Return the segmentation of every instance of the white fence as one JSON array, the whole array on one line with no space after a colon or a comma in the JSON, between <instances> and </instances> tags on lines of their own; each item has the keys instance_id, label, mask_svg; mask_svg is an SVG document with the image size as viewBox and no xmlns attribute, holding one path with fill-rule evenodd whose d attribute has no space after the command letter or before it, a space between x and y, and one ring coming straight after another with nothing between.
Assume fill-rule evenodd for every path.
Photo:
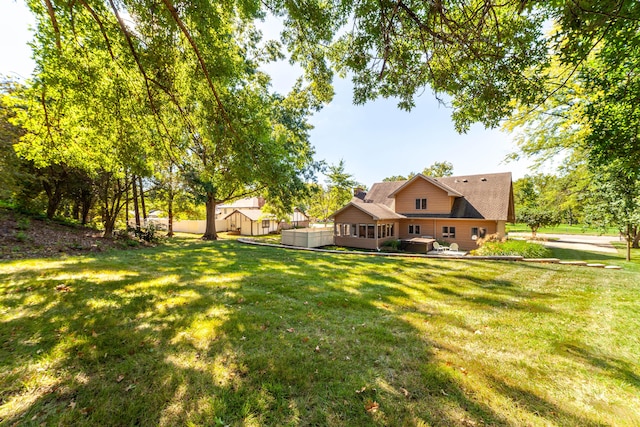
<instances>
[{"instance_id":1,"label":"white fence","mask_svg":"<svg viewBox=\"0 0 640 427\"><path fill-rule=\"evenodd\" d=\"M203 234L206 229L206 220L182 220L173 222L173 232L179 232L195 234ZM168 229L168 218L155 218L147 220L159 229L166 230ZM216 220L215 224L217 233L227 231L227 221L223 220Z\"/></svg>"},{"instance_id":2,"label":"white fence","mask_svg":"<svg viewBox=\"0 0 640 427\"><path fill-rule=\"evenodd\" d=\"M313 248L322 246L333 245L334 243L333 228L308 228L304 229L300 229L282 230L282 244L292 246Z\"/></svg>"}]
</instances>

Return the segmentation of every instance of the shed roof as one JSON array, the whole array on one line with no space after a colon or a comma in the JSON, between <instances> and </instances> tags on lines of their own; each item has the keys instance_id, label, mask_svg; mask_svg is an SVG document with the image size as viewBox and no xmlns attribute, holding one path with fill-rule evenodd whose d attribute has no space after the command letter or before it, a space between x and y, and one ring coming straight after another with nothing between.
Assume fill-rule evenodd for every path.
<instances>
[{"instance_id":1,"label":"shed roof","mask_svg":"<svg viewBox=\"0 0 640 427\"><path fill-rule=\"evenodd\" d=\"M224 220L228 218L232 215L236 213L240 213L248 218L252 221L267 220L274 220L277 218L271 214L267 214L258 209L236 209L224 217Z\"/></svg>"}]
</instances>

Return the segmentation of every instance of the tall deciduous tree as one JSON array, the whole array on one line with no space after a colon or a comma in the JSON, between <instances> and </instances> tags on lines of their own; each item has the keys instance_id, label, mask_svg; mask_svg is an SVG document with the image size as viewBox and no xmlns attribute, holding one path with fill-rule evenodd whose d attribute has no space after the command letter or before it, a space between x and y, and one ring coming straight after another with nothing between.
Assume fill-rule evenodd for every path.
<instances>
[{"instance_id":1,"label":"tall deciduous tree","mask_svg":"<svg viewBox=\"0 0 640 427\"><path fill-rule=\"evenodd\" d=\"M15 91L18 84L10 80L0 76L0 200L9 201L13 201L20 188L20 183L25 181L26 175L24 170L26 165L16 154L14 150L13 145L19 141L20 137L24 134L24 130L11 122L16 113L12 111L9 95Z\"/></svg>"},{"instance_id":2,"label":"tall deciduous tree","mask_svg":"<svg viewBox=\"0 0 640 427\"><path fill-rule=\"evenodd\" d=\"M626 257L627 261L631 260L631 247L635 244L637 246L640 235L640 175L636 173L629 173L629 170L621 165L627 160L619 159L605 166L600 166L594 172L595 177L590 188L590 200L587 206L587 220L595 225L605 227L615 227L625 237L626 245Z\"/></svg>"},{"instance_id":3,"label":"tall deciduous tree","mask_svg":"<svg viewBox=\"0 0 640 427\"><path fill-rule=\"evenodd\" d=\"M433 177L438 177L453 176L453 164L447 161L439 162L436 161L430 166L424 169L422 173L425 175Z\"/></svg>"},{"instance_id":4,"label":"tall deciduous tree","mask_svg":"<svg viewBox=\"0 0 640 427\"><path fill-rule=\"evenodd\" d=\"M539 174L532 176L526 176L518 180L514 184L514 199L516 214L516 220L527 225L531 230L534 238L537 232L540 227L549 226L554 226L560 223L561 216L556 203L552 203L553 185L555 181L555 176Z\"/></svg>"}]
</instances>

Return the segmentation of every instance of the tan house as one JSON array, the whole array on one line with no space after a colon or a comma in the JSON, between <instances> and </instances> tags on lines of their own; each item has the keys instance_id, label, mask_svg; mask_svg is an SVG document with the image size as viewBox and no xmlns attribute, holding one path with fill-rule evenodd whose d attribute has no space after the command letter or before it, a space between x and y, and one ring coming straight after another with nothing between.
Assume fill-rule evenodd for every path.
<instances>
[{"instance_id":1,"label":"tan house","mask_svg":"<svg viewBox=\"0 0 640 427\"><path fill-rule=\"evenodd\" d=\"M490 234L505 235L505 223L515 221L511 172L489 174L433 178L419 174L409 180L375 183L367 193L360 192L344 207L332 215L334 222L334 239L336 245L369 249L379 249L386 240L406 240L417 239L427 243L430 251L435 240L458 244L462 250L476 249L478 239Z\"/></svg>"}]
</instances>

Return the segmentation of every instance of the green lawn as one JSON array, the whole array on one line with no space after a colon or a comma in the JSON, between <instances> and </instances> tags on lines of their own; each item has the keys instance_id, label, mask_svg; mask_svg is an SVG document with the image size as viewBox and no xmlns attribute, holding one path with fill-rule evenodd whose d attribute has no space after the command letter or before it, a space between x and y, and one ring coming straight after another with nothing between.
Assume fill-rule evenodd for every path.
<instances>
[{"instance_id":1,"label":"green lawn","mask_svg":"<svg viewBox=\"0 0 640 427\"><path fill-rule=\"evenodd\" d=\"M581 234L604 235L618 236L620 231L613 229L608 229L603 231L601 228L597 228L587 227L583 225L577 225L561 224L554 227L541 227L538 231L538 233L563 234ZM506 224L506 232L517 232L530 233L531 229L525 224L520 223L516 224Z\"/></svg>"},{"instance_id":2,"label":"green lawn","mask_svg":"<svg viewBox=\"0 0 640 427\"><path fill-rule=\"evenodd\" d=\"M132 251L116 251L92 256L0 262L0 425L15 425L278 425L409 426L413 425L504 426L559 426L640 425L640 317L638 264L612 259L626 269L618 271L556 265L462 260L384 258L346 254L323 254L245 245L232 241L205 242L181 239L171 245Z\"/></svg>"}]
</instances>

